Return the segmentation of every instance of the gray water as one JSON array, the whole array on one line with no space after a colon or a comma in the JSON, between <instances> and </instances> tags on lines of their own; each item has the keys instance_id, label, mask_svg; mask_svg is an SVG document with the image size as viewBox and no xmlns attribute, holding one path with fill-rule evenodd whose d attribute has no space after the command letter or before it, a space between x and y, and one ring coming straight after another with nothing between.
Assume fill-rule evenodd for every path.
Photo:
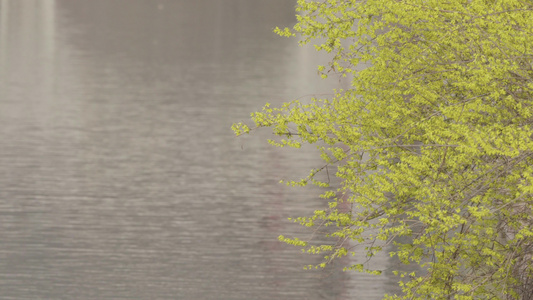
<instances>
[{"instance_id":1,"label":"gray water","mask_svg":"<svg viewBox=\"0 0 533 300\"><path fill-rule=\"evenodd\" d=\"M298 151L275 148L267 145L268 131L260 131L249 137L235 138L230 129L232 122L245 121L266 102L277 104L297 98L309 99L310 95L329 93L341 83L319 80L314 67L325 60L308 47L298 47L295 40L276 37L271 29L295 24L293 0L0 0L0 299L378 299L395 284L390 277L373 277L341 272L349 258L326 270L304 271L302 265L319 263L321 258L302 254L298 249L277 242L277 235L300 233L303 239L310 233L288 221L286 217L308 215L325 205L317 188L291 189L278 184L279 179L306 176L308 169L321 165L313 149ZM386 267L389 259L378 256L377 264Z\"/></svg>"}]
</instances>

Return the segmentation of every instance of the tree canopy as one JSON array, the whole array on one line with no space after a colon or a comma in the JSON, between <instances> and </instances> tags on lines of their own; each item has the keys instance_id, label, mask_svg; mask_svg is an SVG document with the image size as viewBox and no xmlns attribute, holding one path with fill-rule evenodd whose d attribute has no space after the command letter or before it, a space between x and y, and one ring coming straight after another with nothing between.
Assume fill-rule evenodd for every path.
<instances>
[{"instance_id":1,"label":"tree canopy","mask_svg":"<svg viewBox=\"0 0 533 300\"><path fill-rule=\"evenodd\" d=\"M529 0L299 0L297 6L297 23L293 28L275 29L282 36L300 36L300 43L313 43L317 50L330 53L331 61L317 70L324 76L344 76L352 81L349 89L334 91L334 96L306 103L292 101L274 109L267 104L262 111L251 113L255 126L240 123L232 126L237 136L259 127L270 127L279 138L270 141L273 145L299 148L303 144L317 144L325 164L312 170L309 177L287 183L302 186L311 183L327 188L329 184L314 178L318 172L334 169L342 183L338 190L326 189L322 196L327 199L324 208L307 217L299 217L295 221L315 229L330 226L328 236L336 238L336 242L314 245L298 238L280 236L280 240L304 248L307 252L324 255L323 268L334 259L362 250L369 258L395 244L390 254L406 264L417 264L419 271L396 271L403 295L387 295L385 299L533 299L533 3ZM346 268L380 274L369 264L362 262ZM352 241L365 247L352 248L347 241ZM341 204L351 209L340 209Z\"/></svg>"}]
</instances>

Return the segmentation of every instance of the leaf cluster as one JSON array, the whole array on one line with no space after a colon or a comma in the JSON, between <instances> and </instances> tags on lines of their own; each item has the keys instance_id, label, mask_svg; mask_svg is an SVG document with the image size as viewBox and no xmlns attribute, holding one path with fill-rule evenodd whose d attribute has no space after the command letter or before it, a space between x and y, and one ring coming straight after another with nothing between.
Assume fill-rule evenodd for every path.
<instances>
[{"instance_id":1,"label":"leaf cluster","mask_svg":"<svg viewBox=\"0 0 533 300\"><path fill-rule=\"evenodd\" d=\"M323 268L334 259L361 251L369 258L394 243L396 251L389 252L403 263L418 265L424 272L397 272L403 295L388 295L387 299L524 299L533 291L527 288L533 275L533 67L533 2L521 0L331 0L316 1L298 0L298 23L291 29L276 29L277 34L288 36L299 35L302 43L314 43L317 50L331 53L330 65L317 67L324 77L334 74L351 78L350 89L336 91L330 99L313 99L312 103L290 102L278 108L266 107L251 115L256 127L270 127L279 139L270 141L273 145L299 147L303 144L315 144L321 150L324 167L312 170L308 178L288 183L294 185L305 185L310 182L326 188L329 184L314 180L316 173L333 170L343 184L336 190L329 189L321 196L330 202L325 209L295 220L319 233L324 227L335 228L323 234L334 239L333 243L314 246L295 238L279 237L283 241L301 247L309 253L324 255ZM346 267L353 270L378 273L367 261ZM237 123L234 127L236 134L249 133L251 127ZM407 237L408 242L399 242L401 236Z\"/></svg>"}]
</instances>

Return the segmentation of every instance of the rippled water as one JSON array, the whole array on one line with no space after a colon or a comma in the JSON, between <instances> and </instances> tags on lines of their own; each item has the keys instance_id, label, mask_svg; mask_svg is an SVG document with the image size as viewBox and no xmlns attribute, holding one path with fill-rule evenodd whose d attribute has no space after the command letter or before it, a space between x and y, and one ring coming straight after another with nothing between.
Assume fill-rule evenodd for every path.
<instances>
[{"instance_id":1,"label":"rippled water","mask_svg":"<svg viewBox=\"0 0 533 300\"><path fill-rule=\"evenodd\" d=\"M391 288L391 280L340 272L342 265L323 271L302 271L302 265L319 262L319 258L300 254L299 250L279 243L276 236L302 231L286 217L305 215L322 206L317 189L293 190L276 183L289 175L302 176L320 163L313 151L295 151L273 148L266 144L267 131L236 140L229 128L234 121L247 120L250 112L261 108L265 102L277 103L315 93L327 93L339 83L319 81L314 70L320 59L310 48L297 48L295 41L280 38L271 33L274 26L289 26L294 23L293 0L0 0L0 293L2 299L374 299ZM382 257L378 264L388 264Z\"/></svg>"}]
</instances>

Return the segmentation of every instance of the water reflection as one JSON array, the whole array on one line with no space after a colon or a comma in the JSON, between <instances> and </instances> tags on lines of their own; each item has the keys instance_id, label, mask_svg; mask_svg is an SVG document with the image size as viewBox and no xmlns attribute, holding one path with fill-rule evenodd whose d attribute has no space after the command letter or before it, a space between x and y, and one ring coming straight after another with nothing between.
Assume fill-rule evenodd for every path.
<instances>
[{"instance_id":1,"label":"water reflection","mask_svg":"<svg viewBox=\"0 0 533 300\"><path fill-rule=\"evenodd\" d=\"M301 229L285 220L289 216L305 215L322 206L316 190L291 190L277 184L277 180L290 174L305 175L310 167L319 163L311 150L307 152L274 149L266 145L267 132L236 140L228 129L233 121L243 119L266 102L277 103L312 92L321 93L329 91L333 84L320 81L304 68L318 59L312 52L271 34L272 27L291 25L295 1L205 0L90 0L0 0L0 140L0 240L0 288L4 299L351 299L370 299L376 295L362 291L371 280L379 286L383 282L329 270L324 272L302 272L300 265L317 263L317 258L302 255L294 249L278 243L276 237L281 233L290 233Z\"/></svg>"}]
</instances>

